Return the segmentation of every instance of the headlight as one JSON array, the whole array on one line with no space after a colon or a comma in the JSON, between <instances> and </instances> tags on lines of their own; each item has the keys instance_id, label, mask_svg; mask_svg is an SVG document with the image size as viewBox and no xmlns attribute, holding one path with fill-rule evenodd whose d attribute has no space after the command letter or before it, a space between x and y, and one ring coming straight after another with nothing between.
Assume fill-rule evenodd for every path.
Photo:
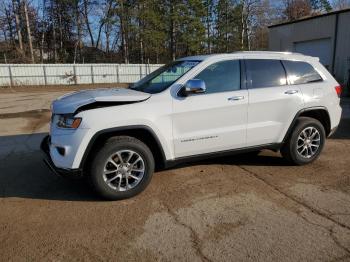
<instances>
[{"instance_id":1,"label":"headlight","mask_svg":"<svg viewBox=\"0 0 350 262\"><path fill-rule=\"evenodd\" d=\"M58 117L57 126L61 128L69 128L74 129L78 128L82 120L82 118L77 118L72 115L59 115Z\"/></svg>"}]
</instances>

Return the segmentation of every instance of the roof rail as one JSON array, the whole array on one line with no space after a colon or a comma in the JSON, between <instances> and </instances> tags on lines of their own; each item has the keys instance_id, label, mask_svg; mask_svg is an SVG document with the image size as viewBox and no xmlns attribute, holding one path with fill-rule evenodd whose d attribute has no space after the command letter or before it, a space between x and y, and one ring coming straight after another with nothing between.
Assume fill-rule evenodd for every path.
<instances>
[{"instance_id":1,"label":"roof rail","mask_svg":"<svg viewBox=\"0 0 350 262\"><path fill-rule=\"evenodd\" d=\"M272 51L238 51L236 52L232 52L234 53L238 53L255 54L274 54L291 55L299 55L304 56L304 54L293 52L288 52Z\"/></svg>"}]
</instances>

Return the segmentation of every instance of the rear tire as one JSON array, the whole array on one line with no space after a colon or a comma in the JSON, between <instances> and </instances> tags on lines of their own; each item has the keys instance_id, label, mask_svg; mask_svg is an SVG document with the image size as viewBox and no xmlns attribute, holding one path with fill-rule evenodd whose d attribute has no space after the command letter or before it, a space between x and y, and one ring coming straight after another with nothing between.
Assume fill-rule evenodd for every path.
<instances>
[{"instance_id":1,"label":"rear tire","mask_svg":"<svg viewBox=\"0 0 350 262\"><path fill-rule=\"evenodd\" d=\"M151 151L145 144L136 138L125 136L120 136L109 139L101 149L97 153L91 164L90 175L90 182L97 193L105 199L114 200L119 200L132 197L142 192L147 186L151 180L154 170L154 159Z\"/></svg>"},{"instance_id":2,"label":"rear tire","mask_svg":"<svg viewBox=\"0 0 350 262\"><path fill-rule=\"evenodd\" d=\"M283 157L290 163L296 165L303 165L308 164L316 160L319 156L324 146L325 141L326 137L325 130L322 124L317 120L313 118L305 117L299 117L297 122L292 132L287 139L286 143L282 147L280 151Z\"/></svg>"}]
</instances>

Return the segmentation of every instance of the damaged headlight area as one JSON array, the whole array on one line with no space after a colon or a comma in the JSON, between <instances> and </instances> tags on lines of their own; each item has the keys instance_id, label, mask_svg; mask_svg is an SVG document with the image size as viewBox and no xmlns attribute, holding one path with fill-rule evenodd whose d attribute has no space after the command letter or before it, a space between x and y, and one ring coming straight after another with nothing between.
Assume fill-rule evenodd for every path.
<instances>
[{"instance_id":1,"label":"damaged headlight area","mask_svg":"<svg viewBox=\"0 0 350 262\"><path fill-rule=\"evenodd\" d=\"M82 121L82 118L74 117L74 115L72 114L65 114L63 115L56 115L56 117L54 117L57 127L62 128L77 129L80 125Z\"/></svg>"}]
</instances>

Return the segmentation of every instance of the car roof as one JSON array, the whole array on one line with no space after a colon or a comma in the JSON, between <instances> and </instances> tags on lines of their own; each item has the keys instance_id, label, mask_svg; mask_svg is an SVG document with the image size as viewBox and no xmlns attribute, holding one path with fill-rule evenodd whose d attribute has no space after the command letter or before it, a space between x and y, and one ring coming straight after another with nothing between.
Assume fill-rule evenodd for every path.
<instances>
[{"instance_id":1,"label":"car roof","mask_svg":"<svg viewBox=\"0 0 350 262\"><path fill-rule=\"evenodd\" d=\"M300 53L284 52L262 51L239 51L239 52L216 54L205 55L191 56L178 59L178 61L190 60L193 61L201 61L214 59L235 58L267 59L278 59L295 60L293 59L306 61L309 60L319 60L319 58L315 57L307 56Z\"/></svg>"}]
</instances>

